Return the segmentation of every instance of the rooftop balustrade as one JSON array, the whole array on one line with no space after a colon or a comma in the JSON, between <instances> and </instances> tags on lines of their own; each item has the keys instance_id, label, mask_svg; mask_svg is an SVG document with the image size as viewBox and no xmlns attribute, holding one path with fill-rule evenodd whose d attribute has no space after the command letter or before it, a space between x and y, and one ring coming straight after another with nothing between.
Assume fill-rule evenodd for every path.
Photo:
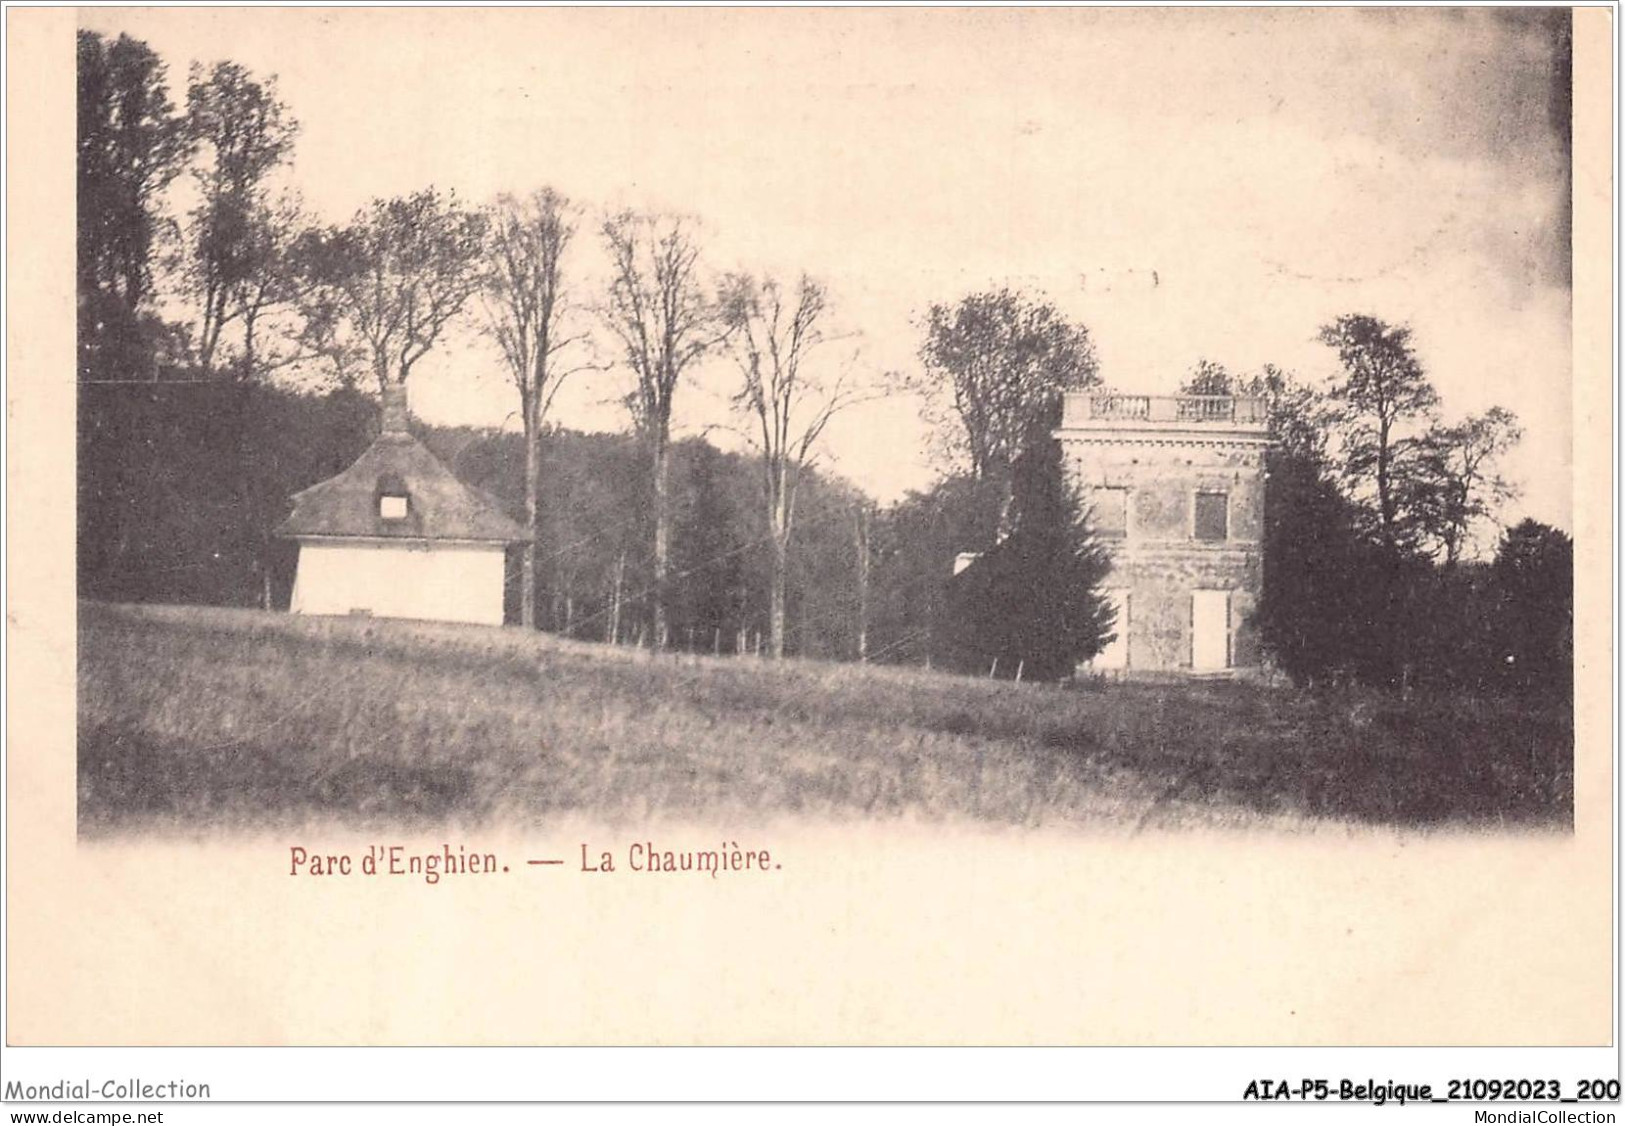
<instances>
[{"instance_id":1,"label":"rooftop balustrade","mask_svg":"<svg viewBox=\"0 0 1625 1126\"><path fill-rule=\"evenodd\" d=\"M1105 424L1142 425L1154 428L1181 428L1192 425L1263 431L1267 426L1267 404L1263 398L1250 396L1181 395L1171 396L1132 395L1106 391L1068 392L1063 399L1062 428L1090 428Z\"/></svg>"}]
</instances>

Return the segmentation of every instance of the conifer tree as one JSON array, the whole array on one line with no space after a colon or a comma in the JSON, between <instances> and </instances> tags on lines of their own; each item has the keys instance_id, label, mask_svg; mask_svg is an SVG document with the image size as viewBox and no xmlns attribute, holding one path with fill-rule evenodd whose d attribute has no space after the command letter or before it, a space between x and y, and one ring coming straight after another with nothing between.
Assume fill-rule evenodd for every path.
<instances>
[{"instance_id":1,"label":"conifer tree","mask_svg":"<svg viewBox=\"0 0 1625 1126\"><path fill-rule=\"evenodd\" d=\"M950 589L950 629L955 663L965 671L1046 681L1070 678L1078 664L1091 658L1113 639L1113 613L1101 587L1111 567L1109 555L1088 527L1079 498L1065 475L1059 443L1049 436L1046 427L1036 427L1012 472L1012 528L1010 534L956 577Z\"/></svg>"}]
</instances>

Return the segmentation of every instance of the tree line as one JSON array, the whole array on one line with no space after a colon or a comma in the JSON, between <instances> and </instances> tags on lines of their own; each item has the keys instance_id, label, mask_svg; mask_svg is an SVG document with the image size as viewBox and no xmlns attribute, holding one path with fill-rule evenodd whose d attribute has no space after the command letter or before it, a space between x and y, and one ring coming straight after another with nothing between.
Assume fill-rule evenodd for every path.
<instances>
[{"instance_id":1,"label":"tree line","mask_svg":"<svg viewBox=\"0 0 1625 1126\"><path fill-rule=\"evenodd\" d=\"M1498 464L1522 437L1515 415L1499 406L1448 424L1439 418L1440 399L1413 347L1410 329L1366 314L1345 314L1320 327L1316 338L1336 356L1338 373L1323 387L1271 364L1245 375L1200 358L1182 382L1181 394L1259 397L1268 413L1262 590L1253 623L1273 667L1300 684L1529 692L1565 700L1572 690L1572 542L1564 532L1530 519L1498 529L1493 518L1515 493ZM1071 324L1049 303L1003 289L930 309L915 388L931 397L941 443L961 467L930 490L911 495L887 513L890 570L906 574L882 608L916 659L996 675L1069 675L1074 662L1096 654L1114 626L1095 595L1109 570L1080 496L1066 487L1052 437L1064 393L1101 386L1088 330ZM956 576L947 561L966 549L982 552L978 566ZM1489 559L1473 548L1495 532Z\"/></svg>"},{"instance_id":2,"label":"tree line","mask_svg":"<svg viewBox=\"0 0 1625 1126\"><path fill-rule=\"evenodd\" d=\"M693 219L628 210L597 216L550 187L476 206L434 187L368 203L338 224L313 216L287 181L300 124L268 78L228 61L189 69L183 107L171 101L165 63L143 42L78 34L78 263L80 590L92 595L280 605L292 570L288 547L269 538L290 493L345 467L377 432L369 391L409 382L416 365L462 327L488 337L512 387L520 434L419 428L456 473L502 497L528 532L509 575L512 618L527 627L670 648L922 663L1053 680L1101 648L1113 628L1099 591L1109 566L1051 439L1062 394L1101 385L1092 338L1047 300L1007 288L975 293L925 311L918 369L877 383L834 318L832 294L813 277L709 270ZM1187 393L1261 395L1272 409L1260 632L1278 667L1302 682L1557 684L1566 675L1571 547L1562 532L1529 521L1503 534L1492 564L1470 559L1472 540L1511 494L1495 463L1519 439L1516 419L1500 408L1447 427L1405 328L1351 314L1320 330L1343 375L1323 390L1272 367L1244 377L1202 360L1186 380ZM816 466L831 419L885 385L923 395L945 474L935 486L882 509ZM744 455L673 434L674 406L709 359L734 371L731 407ZM552 408L567 382L612 369L625 387L626 435L582 435L558 426ZM582 239L594 241L608 271L593 282L579 266ZM171 215L169 189L179 181L191 206ZM979 565L956 577L953 559L977 551Z\"/></svg>"},{"instance_id":3,"label":"tree line","mask_svg":"<svg viewBox=\"0 0 1625 1126\"><path fill-rule=\"evenodd\" d=\"M190 68L184 111L172 105L163 60L137 39L79 34L78 372L83 387L165 382L236 388L236 395L196 398L246 442L251 388L263 388L285 369L318 374L339 390L407 384L416 365L460 325L474 326L494 342L517 396L524 446L524 541L518 583L520 624L539 625L537 555L544 503L543 438L558 390L575 374L614 367L631 379L624 407L647 468L648 550L647 635L657 647L671 644L673 407L702 358L726 357L738 372L733 403L740 433L756 453L769 568L766 635L771 656L786 652L791 549L799 496L830 420L864 395L854 358L841 353L825 286L814 279L735 271L714 279L702 266L694 224L683 217L621 210L596 221L596 236L610 265L608 281L593 293L572 269L571 250L586 210L550 187L476 207L433 187L369 202L344 223L324 223L310 215L293 190L272 187L290 161L299 126L274 83L230 62ZM214 468L238 482L237 499L247 519L257 466L242 443L232 463ZM181 219L168 215L165 191L184 174L196 203ZM273 551L260 524L257 567L268 585ZM85 450L92 470L115 450L91 443ZM92 433L111 432L95 418L100 396L85 414ZM164 296L190 315L166 318ZM592 344L611 340L609 361Z\"/></svg>"},{"instance_id":4,"label":"tree line","mask_svg":"<svg viewBox=\"0 0 1625 1126\"><path fill-rule=\"evenodd\" d=\"M1256 618L1262 639L1277 665L1301 683L1359 682L1404 690L1421 686L1476 690L1528 689L1566 698L1572 683L1572 543L1565 533L1531 519L1499 530L1490 562L1468 557L1473 538L1495 527L1493 517L1516 490L1499 474L1498 462L1522 437L1515 415L1499 406L1449 425L1439 420L1440 399L1413 347L1410 329L1365 314L1348 314L1320 326L1318 340L1336 353L1340 371L1327 387L1314 386L1274 366L1241 377L1212 362L1198 361L1184 384L1190 394L1251 394L1268 406L1272 441L1266 457L1264 583Z\"/></svg>"}]
</instances>

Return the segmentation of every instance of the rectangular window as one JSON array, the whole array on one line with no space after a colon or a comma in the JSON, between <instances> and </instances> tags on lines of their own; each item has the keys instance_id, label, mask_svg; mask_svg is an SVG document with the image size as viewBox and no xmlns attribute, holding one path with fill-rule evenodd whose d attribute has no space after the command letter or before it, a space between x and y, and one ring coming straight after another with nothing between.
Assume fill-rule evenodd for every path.
<instances>
[{"instance_id":1,"label":"rectangular window","mask_svg":"<svg viewBox=\"0 0 1625 1126\"><path fill-rule=\"evenodd\" d=\"M1108 539L1122 539L1127 537L1128 489L1120 487L1098 487L1091 491L1091 507L1089 523L1098 536Z\"/></svg>"},{"instance_id":2,"label":"rectangular window","mask_svg":"<svg viewBox=\"0 0 1625 1126\"><path fill-rule=\"evenodd\" d=\"M407 498L402 496L383 495L380 499L380 517L385 520L404 520L408 513L408 505Z\"/></svg>"},{"instance_id":3,"label":"rectangular window","mask_svg":"<svg viewBox=\"0 0 1625 1126\"><path fill-rule=\"evenodd\" d=\"M1228 494L1223 492L1209 491L1195 493L1194 536L1198 541L1221 542L1228 538Z\"/></svg>"}]
</instances>

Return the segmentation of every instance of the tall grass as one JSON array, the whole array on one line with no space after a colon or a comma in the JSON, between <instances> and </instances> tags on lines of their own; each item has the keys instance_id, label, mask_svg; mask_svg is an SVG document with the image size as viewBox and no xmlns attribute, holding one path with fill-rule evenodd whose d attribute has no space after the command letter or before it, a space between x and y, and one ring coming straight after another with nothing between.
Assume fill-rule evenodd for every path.
<instances>
[{"instance_id":1,"label":"tall grass","mask_svg":"<svg viewBox=\"0 0 1625 1126\"><path fill-rule=\"evenodd\" d=\"M662 815L964 818L1019 825L1065 822L1137 828L1336 820L1398 825L1568 825L1572 814L1572 723L1566 707L1459 698L1315 697L1243 683L1021 685L894 668L651 654L508 630L357 619L310 619L242 611L87 604L80 605L78 803L82 833L141 828L195 830L335 821L355 827L449 823L535 825L571 813L627 824Z\"/></svg>"}]
</instances>

